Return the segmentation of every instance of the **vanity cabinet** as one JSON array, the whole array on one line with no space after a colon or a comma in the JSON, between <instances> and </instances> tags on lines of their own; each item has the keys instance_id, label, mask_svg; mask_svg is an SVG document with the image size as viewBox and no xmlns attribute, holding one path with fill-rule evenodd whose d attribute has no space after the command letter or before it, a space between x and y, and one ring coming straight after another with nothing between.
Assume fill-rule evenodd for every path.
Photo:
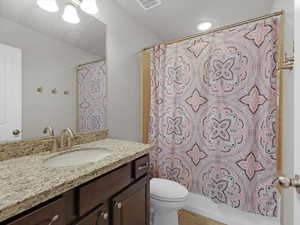
<instances>
[{"instance_id":1,"label":"vanity cabinet","mask_svg":"<svg viewBox=\"0 0 300 225\"><path fill-rule=\"evenodd\" d=\"M149 168L149 156L145 155L137 159L103 175L77 187L45 203L4 222L4 225L149 225L149 215L150 211L149 206L150 199L149 181L148 166Z\"/></svg>"}]
</instances>

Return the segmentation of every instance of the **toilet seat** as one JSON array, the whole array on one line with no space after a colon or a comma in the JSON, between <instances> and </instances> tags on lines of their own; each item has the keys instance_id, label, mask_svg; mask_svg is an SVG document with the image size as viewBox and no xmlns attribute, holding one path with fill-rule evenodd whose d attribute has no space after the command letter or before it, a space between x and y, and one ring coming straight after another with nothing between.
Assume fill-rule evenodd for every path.
<instances>
[{"instance_id":1,"label":"toilet seat","mask_svg":"<svg viewBox=\"0 0 300 225\"><path fill-rule=\"evenodd\" d=\"M158 201L167 202L181 202L186 200L188 195L188 190L182 185L173 181L157 178L152 178L150 182L150 197Z\"/></svg>"}]
</instances>

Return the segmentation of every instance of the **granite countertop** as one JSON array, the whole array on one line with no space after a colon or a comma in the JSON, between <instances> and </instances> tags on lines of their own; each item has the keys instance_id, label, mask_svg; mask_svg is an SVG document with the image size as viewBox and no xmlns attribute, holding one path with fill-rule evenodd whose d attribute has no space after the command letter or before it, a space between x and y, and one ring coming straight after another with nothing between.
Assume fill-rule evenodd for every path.
<instances>
[{"instance_id":1,"label":"granite countertop","mask_svg":"<svg viewBox=\"0 0 300 225\"><path fill-rule=\"evenodd\" d=\"M0 161L0 222L31 208L93 179L137 158L147 153L152 149L150 145L141 144L133 142L123 141L111 139L105 139L103 140L76 146L76 148L105 148L112 152L112 154L97 162L83 165L54 168L47 167L44 161L62 152L57 153L46 152L8 160Z\"/></svg>"}]
</instances>

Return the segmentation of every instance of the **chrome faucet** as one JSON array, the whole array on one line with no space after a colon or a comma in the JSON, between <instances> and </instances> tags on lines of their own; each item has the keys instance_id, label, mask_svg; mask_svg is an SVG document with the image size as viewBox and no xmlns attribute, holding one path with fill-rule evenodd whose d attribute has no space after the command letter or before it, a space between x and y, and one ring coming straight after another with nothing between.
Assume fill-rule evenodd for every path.
<instances>
[{"instance_id":1,"label":"chrome faucet","mask_svg":"<svg viewBox=\"0 0 300 225\"><path fill-rule=\"evenodd\" d=\"M71 148L72 146L72 139L76 138L75 137L75 135L73 131L71 130L73 129L67 128L65 129L63 129L60 134L61 138L61 142L60 147L62 150L64 147L65 140L65 136L68 136L67 143L67 148Z\"/></svg>"},{"instance_id":2,"label":"chrome faucet","mask_svg":"<svg viewBox=\"0 0 300 225\"><path fill-rule=\"evenodd\" d=\"M54 134L54 131L51 126L48 126L44 128L43 133L45 134L49 134L49 136L53 138L53 144L52 151L56 151L57 149L57 141Z\"/></svg>"}]
</instances>

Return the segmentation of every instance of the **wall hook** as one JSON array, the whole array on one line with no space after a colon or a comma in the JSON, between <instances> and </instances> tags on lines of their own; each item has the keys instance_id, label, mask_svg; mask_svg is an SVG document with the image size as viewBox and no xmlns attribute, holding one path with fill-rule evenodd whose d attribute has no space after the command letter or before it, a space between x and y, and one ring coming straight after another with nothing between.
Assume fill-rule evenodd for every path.
<instances>
[{"instance_id":1,"label":"wall hook","mask_svg":"<svg viewBox=\"0 0 300 225\"><path fill-rule=\"evenodd\" d=\"M57 94L57 89L55 88L51 90L52 95L53 94Z\"/></svg>"},{"instance_id":2,"label":"wall hook","mask_svg":"<svg viewBox=\"0 0 300 225\"><path fill-rule=\"evenodd\" d=\"M44 92L43 91L43 88L42 87L38 87L36 91L40 93Z\"/></svg>"}]
</instances>

